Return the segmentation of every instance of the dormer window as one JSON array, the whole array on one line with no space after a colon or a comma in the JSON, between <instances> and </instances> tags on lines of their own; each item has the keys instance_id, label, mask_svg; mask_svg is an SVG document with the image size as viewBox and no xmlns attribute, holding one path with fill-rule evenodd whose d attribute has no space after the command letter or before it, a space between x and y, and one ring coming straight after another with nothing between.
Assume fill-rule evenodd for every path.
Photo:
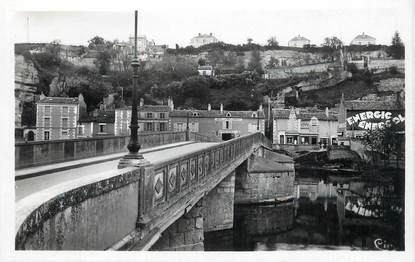
<instances>
[{"instance_id":1,"label":"dormer window","mask_svg":"<svg viewBox=\"0 0 415 262\"><path fill-rule=\"evenodd\" d=\"M200 116L200 113L199 112L195 112L194 111L193 116Z\"/></svg>"},{"instance_id":2,"label":"dormer window","mask_svg":"<svg viewBox=\"0 0 415 262\"><path fill-rule=\"evenodd\" d=\"M226 117L231 117L231 113L229 111L226 115Z\"/></svg>"},{"instance_id":3,"label":"dormer window","mask_svg":"<svg viewBox=\"0 0 415 262\"><path fill-rule=\"evenodd\" d=\"M257 118L257 114L256 113L252 113L252 118Z\"/></svg>"}]
</instances>

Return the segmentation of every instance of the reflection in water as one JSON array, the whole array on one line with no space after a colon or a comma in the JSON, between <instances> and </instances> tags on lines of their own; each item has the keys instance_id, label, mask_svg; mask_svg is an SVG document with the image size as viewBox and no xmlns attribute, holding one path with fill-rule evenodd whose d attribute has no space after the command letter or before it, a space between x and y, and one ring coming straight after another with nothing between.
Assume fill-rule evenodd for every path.
<instances>
[{"instance_id":1,"label":"reflection in water","mask_svg":"<svg viewBox=\"0 0 415 262\"><path fill-rule=\"evenodd\" d=\"M234 229L205 233L205 250L299 250L303 249L368 250L389 249L404 250L403 217L403 204L392 182L365 182L354 179L342 179L341 183L332 178L317 178L297 177L294 194L295 198L291 201L283 204L273 205L245 205L235 206Z\"/></svg>"}]
</instances>

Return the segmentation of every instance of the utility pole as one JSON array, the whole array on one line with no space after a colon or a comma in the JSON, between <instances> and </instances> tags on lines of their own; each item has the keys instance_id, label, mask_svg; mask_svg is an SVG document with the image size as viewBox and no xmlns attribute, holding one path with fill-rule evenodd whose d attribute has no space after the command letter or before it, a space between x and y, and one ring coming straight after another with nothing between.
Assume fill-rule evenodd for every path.
<instances>
[{"instance_id":1,"label":"utility pole","mask_svg":"<svg viewBox=\"0 0 415 262\"><path fill-rule=\"evenodd\" d=\"M134 51L134 57L132 60L131 65L133 68L133 77L132 104L131 121L130 128L131 132L130 139L128 146L129 153L123 157L120 161L118 165L118 169L120 169L129 166L141 166L148 163L143 157L142 154L137 153L141 147L138 141L138 119L136 95L138 78L138 68L140 65L139 61L137 57L137 26L138 12L136 9L135 14L135 18Z\"/></svg>"}]
</instances>

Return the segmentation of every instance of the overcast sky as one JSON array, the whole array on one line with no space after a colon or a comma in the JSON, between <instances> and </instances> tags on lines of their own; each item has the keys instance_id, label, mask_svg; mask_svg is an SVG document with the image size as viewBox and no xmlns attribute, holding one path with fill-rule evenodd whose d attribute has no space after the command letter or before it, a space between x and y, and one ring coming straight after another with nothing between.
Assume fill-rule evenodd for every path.
<instances>
[{"instance_id":1,"label":"overcast sky","mask_svg":"<svg viewBox=\"0 0 415 262\"><path fill-rule=\"evenodd\" d=\"M154 8L147 7L139 11L139 35L144 34L149 39L154 39L157 44L167 44L173 48L177 42L181 47L189 44L191 38L199 33L212 33L221 41L234 44L245 43L249 36L256 43L264 44L269 37L275 36L281 45L287 45L288 40L299 34L311 40L312 44L320 45L326 36L337 36L347 45L357 35L363 32L376 38L378 44L390 44L392 35L396 29L400 32L405 42L405 26L409 19L405 15L405 5L355 8L345 4L343 8L317 8L309 9L287 8L281 9L276 4L269 8L237 9L207 9L202 6L184 9ZM33 42L50 42L55 39L59 39L64 44L78 44L86 45L88 40L97 35L109 40L127 40L129 35L133 35L134 25L134 12L68 12L64 11L54 12L16 12L14 25L14 42Z\"/></svg>"}]
</instances>

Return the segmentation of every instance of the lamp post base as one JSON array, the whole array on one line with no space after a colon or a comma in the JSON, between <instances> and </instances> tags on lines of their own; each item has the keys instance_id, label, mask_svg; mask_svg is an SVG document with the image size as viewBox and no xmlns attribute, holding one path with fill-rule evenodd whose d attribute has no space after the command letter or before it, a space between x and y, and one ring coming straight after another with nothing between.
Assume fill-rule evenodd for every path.
<instances>
[{"instance_id":1,"label":"lamp post base","mask_svg":"<svg viewBox=\"0 0 415 262\"><path fill-rule=\"evenodd\" d=\"M118 164L118 169L121 169L127 167L134 167L145 166L151 163L147 160L143 158L142 154L135 153L132 154L130 153L121 158Z\"/></svg>"}]
</instances>

